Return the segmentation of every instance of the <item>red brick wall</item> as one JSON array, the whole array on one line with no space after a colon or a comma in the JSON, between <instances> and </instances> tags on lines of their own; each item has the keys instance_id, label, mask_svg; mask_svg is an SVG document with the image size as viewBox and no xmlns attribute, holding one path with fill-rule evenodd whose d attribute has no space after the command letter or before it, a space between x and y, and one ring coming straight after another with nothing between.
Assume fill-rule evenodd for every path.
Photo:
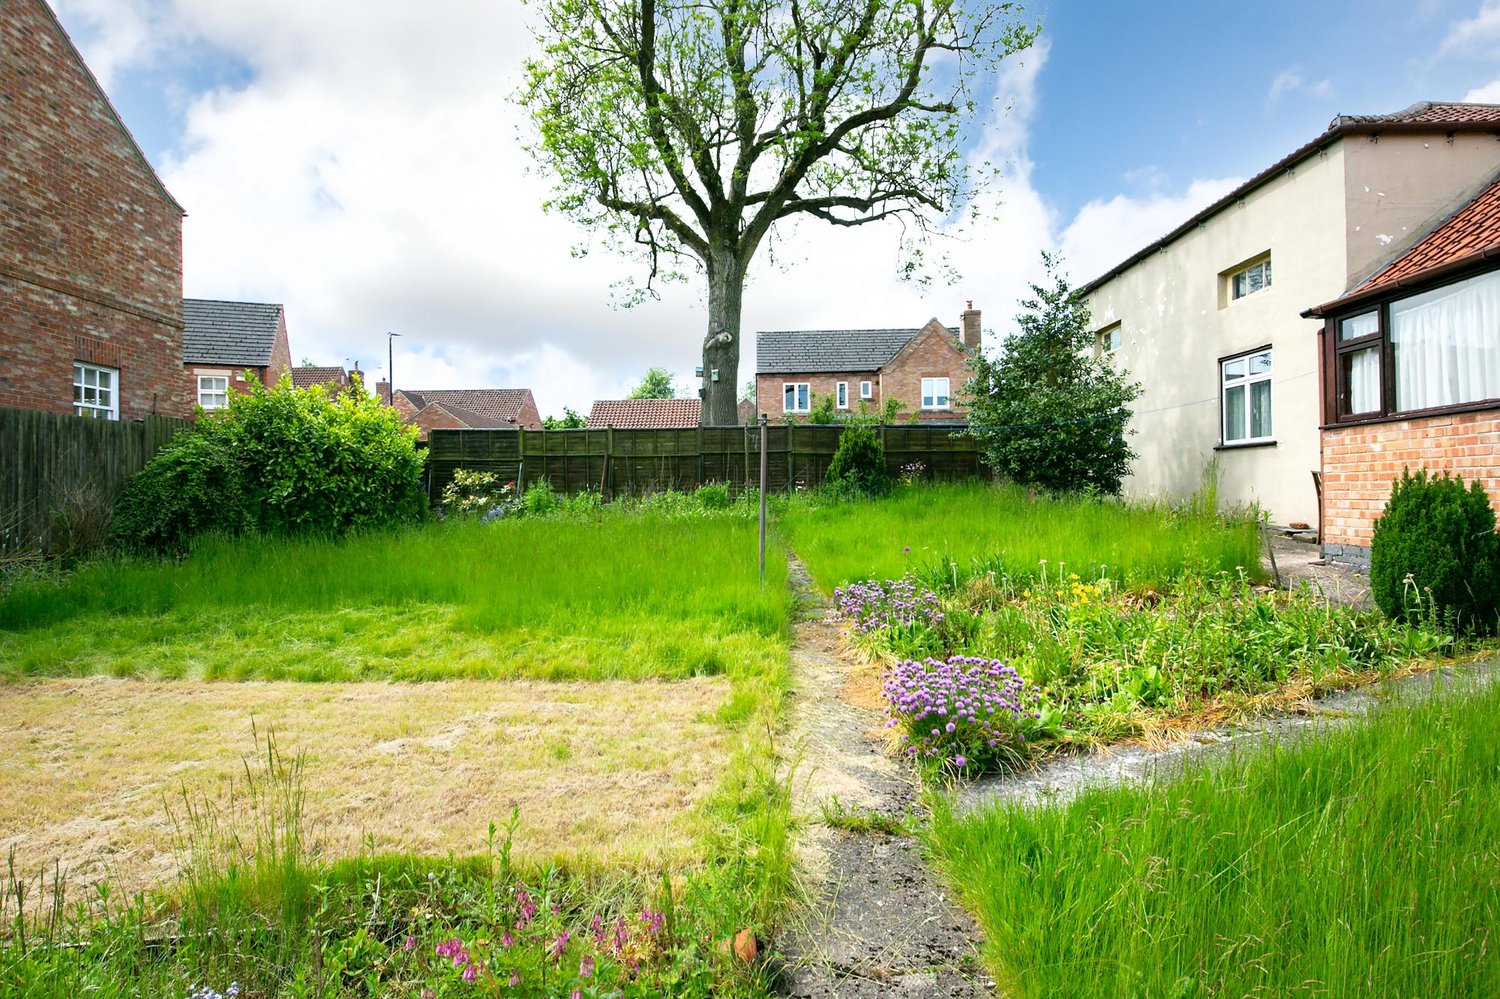
<instances>
[{"instance_id":1,"label":"red brick wall","mask_svg":"<svg viewBox=\"0 0 1500 999\"><path fill-rule=\"evenodd\" d=\"M1500 409L1325 430L1322 435L1323 497L1322 527L1325 544L1369 547L1375 522L1389 497L1393 485L1405 468L1460 474L1467 481L1480 480L1500 513Z\"/></svg>"},{"instance_id":2,"label":"red brick wall","mask_svg":"<svg viewBox=\"0 0 1500 999\"><path fill-rule=\"evenodd\" d=\"M786 415L784 408L784 385L788 383L808 382L811 406L816 407L821 397L835 394L837 381L848 382L849 412L860 411L859 382L866 380L872 383L872 398L866 402L872 412L878 412L882 404L878 371L846 373L770 374L757 374L757 412L766 414L770 419L778 419Z\"/></svg>"},{"instance_id":3,"label":"red brick wall","mask_svg":"<svg viewBox=\"0 0 1500 999\"><path fill-rule=\"evenodd\" d=\"M59 412L72 411L72 362L84 353L113 368L105 358L118 359L122 420L153 412L184 417L192 413L182 380L181 211L165 193L41 0L10 0L0 6L0 116L0 243L0 403Z\"/></svg>"},{"instance_id":4,"label":"red brick wall","mask_svg":"<svg viewBox=\"0 0 1500 999\"><path fill-rule=\"evenodd\" d=\"M950 381L951 410L917 413L922 421L963 419L967 412L955 402L968 379L967 354L953 334L933 320L881 370L881 391L888 397L901 399L903 416L921 409L921 379L925 377L948 377Z\"/></svg>"},{"instance_id":5,"label":"red brick wall","mask_svg":"<svg viewBox=\"0 0 1500 999\"><path fill-rule=\"evenodd\" d=\"M522 429L531 430L542 430L541 418L533 397L529 391L526 400L522 406L517 418L517 426Z\"/></svg>"}]
</instances>

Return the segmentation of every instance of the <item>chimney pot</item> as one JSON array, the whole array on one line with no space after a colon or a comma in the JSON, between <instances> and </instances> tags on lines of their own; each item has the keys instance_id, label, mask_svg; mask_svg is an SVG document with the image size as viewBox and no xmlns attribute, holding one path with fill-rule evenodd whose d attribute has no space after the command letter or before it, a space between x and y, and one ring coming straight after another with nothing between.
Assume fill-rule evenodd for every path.
<instances>
[{"instance_id":1,"label":"chimney pot","mask_svg":"<svg viewBox=\"0 0 1500 999\"><path fill-rule=\"evenodd\" d=\"M962 314L962 341L966 349L976 350L980 348L982 338L980 310L974 309L972 300L968 300L968 307Z\"/></svg>"}]
</instances>

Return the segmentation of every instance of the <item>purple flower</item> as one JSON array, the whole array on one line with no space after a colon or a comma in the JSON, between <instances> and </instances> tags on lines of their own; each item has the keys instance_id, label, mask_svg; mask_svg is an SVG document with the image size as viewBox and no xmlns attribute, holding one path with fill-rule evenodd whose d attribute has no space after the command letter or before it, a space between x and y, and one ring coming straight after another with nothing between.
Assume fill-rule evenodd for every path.
<instances>
[{"instance_id":1,"label":"purple flower","mask_svg":"<svg viewBox=\"0 0 1500 999\"><path fill-rule=\"evenodd\" d=\"M586 979L592 977L595 971L595 962L592 956L585 955L580 961L579 970L579 977Z\"/></svg>"},{"instance_id":2,"label":"purple flower","mask_svg":"<svg viewBox=\"0 0 1500 999\"><path fill-rule=\"evenodd\" d=\"M415 936L410 935L404 940L403 949L409 952L414 950L417 946L418 941Z\"/></svg>"},{"instance_id":3,"label":"purple flower","mask_svg":"<svg viewBox=\"0 0 1500 999\"><path fill-rule=\"evenodd\" d=\"M561 957L571 939L571 933L564 929L553 942L549 950L549 957L556 959Z\"/></svg>"},{"instance_id":4,"label":"purple flower","mask_svg":"<svg viewBox=\"0 0 1500 999\"><path fill-rule=\"evenodd\" d=\"M464 982L472 982L476 980L478 976L478 971L477 966L473 964L469 964L462 973L461 977Z\"/></svg>"}]
</instances>

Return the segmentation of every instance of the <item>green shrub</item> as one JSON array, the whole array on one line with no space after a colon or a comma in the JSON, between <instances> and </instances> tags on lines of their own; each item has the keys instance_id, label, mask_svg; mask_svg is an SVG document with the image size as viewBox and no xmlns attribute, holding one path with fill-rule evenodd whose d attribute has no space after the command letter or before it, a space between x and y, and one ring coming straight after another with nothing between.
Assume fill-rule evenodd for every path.
<instances>
[{"instance_id":1,"label":"green shrub","mask_svg":"<svg viewBox=\"0 0 1500 999\"><path fill-rule=\"evenodd\" d=\"M838 492L856 495L883 495L890 490L890 482L886 471L885 454L877 430L867 425L852 424L844 429L837 449L830 463L826 478L827 483Z\"/></svg>"},{"instance_id":2,"label":"green shrub","mask_svg":"<svg viewBox=\"0 0 1500 999\"><path fill-rule=\"evenodd\" d=\"M284 378L274 389L256 384L248 395L231 395L227 409L201 418L193 430L175 437L128 484L117 504L111 530L115 542L136 551L179 552L194 536L211 530L232 534L255 530L266 534L339 533L415 521L423 514L422 456L415 448L415 429L402 426L398 414L361 390L343 393L333 400L320 388L297 390Z\"/></svg>"},{"instance_id":3,"label":"green shrub","mask_svg":"<svg viewBox=\"0 0 1500 999\"><path fill-rule=\"evenodd\" d=\"M524 507L526 512L533 515L545 515L558 508L560 501L549 480L541 479L526 486L523 498Z\"/></svg>"},{"instance_id":4,"label":"green shrub","mask_svg":"<svg viewBox=\"0 0 1500 999\"><path fill-rule=\"evenodd\" d=\"M1462 478L1444 474L1429 477L1425 469L1413 474L1408 470L1396 484L1380 518L1376 521L1371 552L1371 584L1377 605L1393 619L1409 620L1423 613L1433 613L1461 628L1493 633L1500 604L1500 538L1496 534L1496 518L1481 483L1473 482L1466 490Z\"/></svg>"},{"instance_id":5,"label":"green shrub","mask_svg":"<svg viewBox=\"0 0 1500 999\"><path fill-rule=\"evenodd\" d=\"M441 501L443 512L455 515L488 514L493 511L498 516L504 516L516 503L514 482L502 482L495 473L456 468L453 478L443 490Z\"/></svg>"},{"instance_id":6,"label":"green shrub","mask_svg":"<svg viewBox=\"0 0 1500 999\"><path fill-rule=\"evenodd\" d=\"M731 504L731 500L728 483L716 482L705 484L697 489L695 497L705 510L727 510Z\"/></svg>"}]
</instances>

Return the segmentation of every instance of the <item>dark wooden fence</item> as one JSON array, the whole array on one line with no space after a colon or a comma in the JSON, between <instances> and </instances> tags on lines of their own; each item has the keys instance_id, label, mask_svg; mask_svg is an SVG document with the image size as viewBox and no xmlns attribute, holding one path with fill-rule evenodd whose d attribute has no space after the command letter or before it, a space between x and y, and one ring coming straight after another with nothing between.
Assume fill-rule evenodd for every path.
<instances>
[{"instance_id":1,"label":"dark wooden fence","mask_svg":"<svg viewBox=\"0 0 1500 999\"><path fill-rule=\"evenodd\" d=\"M43 551L68 542L56 538L62 518L107 517L110 507L128 478L143 467L163 444L192 423L184 420L152 416L141 422L120 422L86 419L75 416L0 407L0 554Z\"/></svg>"},{"instance_id":2,"label":"dark wooden fence","mask_svg":"<svg viewBox=\"0 0 1500 999\"><path fill-rule=\"evenodd\" d=\"M436 503L457 469L487 471L525 485L544 479L561 492L598 491L609 496L670 488L685 489L712 482L727 482L735 492L759 482L760 427L731 428L560 430L435 430L430 433L428 455L429 497ZM899 475L903 467L921 461L927 476L940 479L972 478L985 475L976 440L961 434L964 424L878 426L891 476ZM771 491L822 483L844 427L800 424L767 426L768 480Z\"/></svg>"}]
</instances>

